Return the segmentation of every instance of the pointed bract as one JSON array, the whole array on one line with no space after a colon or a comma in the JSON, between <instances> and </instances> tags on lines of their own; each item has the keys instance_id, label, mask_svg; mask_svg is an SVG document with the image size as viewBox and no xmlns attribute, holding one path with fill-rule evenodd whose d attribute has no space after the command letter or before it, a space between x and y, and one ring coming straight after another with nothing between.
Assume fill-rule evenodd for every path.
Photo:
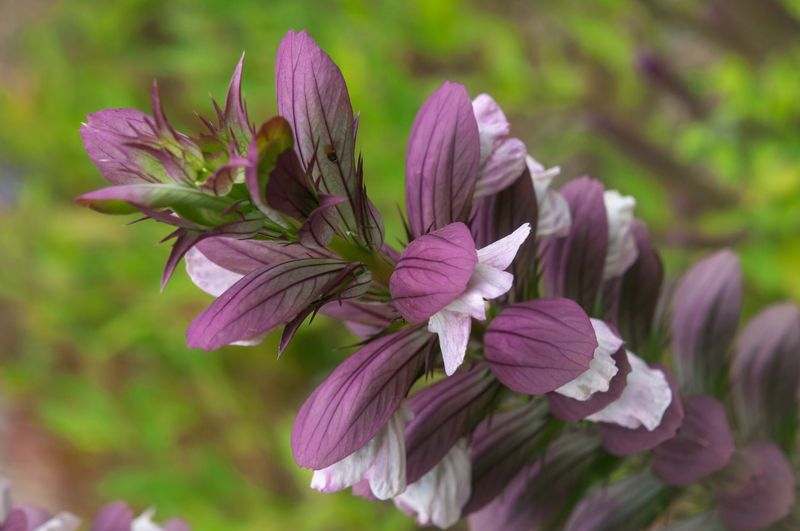
<instances>
[{"instance_id":1,"label":"pointed bract","mask_svg":"<svg viewBox=\"0 0 800 531\"><path fill-rule=\"evenodd\" d=\"M216 300L192 322L187 332L187 343L189 347L210 350L244 339L248 339L267 332L294 319L298 314L313 304L322 304L326 302L325 298L344 288L356 288L355 296L364 292L369 282L369 274L359 265L324 259L298 259L264 267L247 274Z\"/></svg>"},{"instance_id":2,"label":"pointed bract","mask_svg":"<svg viewBox=\"0 0 800 531\"><path fill-rule=\"evenodd\" d=\"M260 240L244 240L222 237L211 237L199 242L196 247L210 260L221 267L238 274L242 275L250 273L265 266L273 265L295 259L310 258L333 258L327 251L319 251L305 247L296 243L288 243Z\"/></svg>"},{"instance_id":3,"label":"pointed bract","mask_svg":"<svg viewBox=\"0 0 800 531\"><path fill-rule=\"evenodd\" d=\"M729 250L723 250L705 258L693 266L682 278L674 295L671 311L671 348L677 377L682 389L692 392L713 392L723 376L727 351L733 340L738 323L742 299L742 273L738 257Z\"/></svg>"},{"instance_id":4,"label":"pointed bract","mask_svg":"<svg viewBox=\"0 0 800 531\"><path fill-rule=\"evenodd\" d=\"M479 171L480 155L480 138L470 99L465 88L457 83L445 82L424 104L418 112L410 133L406 158L406 207L410 225L414 237L442 228L453 222L466 221L469 214Z\"/></svg>"},{"instance_id":5,"label":"pointed bract","mask_svg":"<svg viewBox=\"0 0 800 531\"><path fill-rule=\"evenodd\" d=\"M477 245L483 248L514 232L519 227L526 224L531 227L531 232L536 233L538 216L537 198L530 183L530 175L526 170L512 185L497 194L483 198L476 202L471 219L471 229ZM514 285L507 298L512 302L531 299L536 283L536 245L535 238L529 236L519 248L510 270L514 277Z\"/></svg>"},{"instance_id":6,"label":"pointed bract","mask_svg":"<svg viewBox=\"0 0 800 531\"><path fill-rule=\"evenodd\" d=\"M800 310L795 304L787 302L768 307L751 320L740 335L730 372L735 410L739 427L747 439L752 440L756 437L769 437L787 450L791 448L796 437L797 415L799 401L797 391L800 386Z\"/></svg>"},{"instance_id":7,"label":"pointed bract","mask_svg":"<svg viewBox=\"0 0 800 531\"><path fill-rule=\"evenodd\" d=\"M631 231L636 242L638 257L622 277L607 282L604 292L604 301L607 319L618 327L628 346L633 352L644 348L651 335L656 308L660 297L664 274L661 260L644 223L639 220L633 220Z\"/></svg>"},{"instance_id":8,"label":"pointed bract","mask_svg":"<svg viewBox=\"0 0 800 531\"><path fill-rule=\"evenodd\" d=\"M588 177L582 177L570 182L560 190L569 205L572 221L569 233L563 238L550 238L545 241L542 265L545 295L567 297L579 303L587 313L594 310L602 283L609 239L608 224L603 195L603 187L599 182Z\"/></svg>"},{"instance_id":9,"label":"pointed bract","mask_svg":"<svg viewBox=\"0 0 800 531\"><path fill-rule=\"evenodd\" d=\"M292 434L292 446L295 459L300 466L321 470L343 459L366 445L383 427L394 413L423 368L425 355L430 346L431 337L418 329L407 329L371 341L352 354L339 365L305 402L296 418Z\"/></svg>"},{"instance_id":10,"label":"pointed bract","mask_svg":"<svg viewBox=\"0 0 800 531\"><path fill-rule=\"evenodd\" d=\"M411 397L408 403L415 417L406 427L407 464L408 468L407 476L409 483L415 482L442 460L456 441L470 433L485 416L500 390L499 384L491 375L484 364L476 366L469 370L457 373L428 387Z\"/></svg>"},{"instance_id":11,"label":"pointed bract","mask_svg":"<svg viewBox=\"0 0 800 531\"><path fill-rule=\"evenodd\" d=\"M382 243L382 226L376 227L377 219L364 220L364 213L373 211L363 190L363 181L360 177L355 158L355 122L347 88L342 73L331 59L305 31L298 33L290 31L281 42L276 59L276 89L279 114L288 121L295 135L295 150L302 166L310 171L312 179L320 193L345 197L346 201L336 207L338 222L346 233L356 234L368 248L379 249Z\"/></svg>"},{"instance_id":12,"label":"pointed bract","mask_svg":"<svg viewBox=\"0 0 800 531\"><path fill-rule=\"evenodd\" d=\"M522 468L531 463L537 458L536 449L543 450L540 435L546 425L546 409L540 404L530 403L497 414L483 421L473 433L470 449L472 464L471 496L464 508L464 514L468 514L483 507L501 493Z\"/></svg>"}]
</instances>

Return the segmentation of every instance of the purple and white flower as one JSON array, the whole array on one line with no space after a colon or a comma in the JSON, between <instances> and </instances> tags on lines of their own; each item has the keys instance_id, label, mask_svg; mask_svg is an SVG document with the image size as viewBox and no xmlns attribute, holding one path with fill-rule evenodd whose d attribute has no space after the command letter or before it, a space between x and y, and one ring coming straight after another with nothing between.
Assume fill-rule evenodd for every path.
<instances>
[{"instance_id":1,"label":"purple and white flower","mask_svg":"<svg viewBox=\"0 0 800 531\"><path fill-rule=\"evenodd\" d=\"M508 236L481 249L477 249L468 228L460 223L454 223L431 233L423 235L411 242L402 255L390 280L390 287L394 303L402 315L411 323L427 322L428 330L438 335L446 374L451 375L464 362L471 330L471 319L486 320L486 300L496 299L509 291L513 283L513 275L505 271L511 264L519 248L530 233L530 226L525 224Z\"/></svg>"}]
</instances>

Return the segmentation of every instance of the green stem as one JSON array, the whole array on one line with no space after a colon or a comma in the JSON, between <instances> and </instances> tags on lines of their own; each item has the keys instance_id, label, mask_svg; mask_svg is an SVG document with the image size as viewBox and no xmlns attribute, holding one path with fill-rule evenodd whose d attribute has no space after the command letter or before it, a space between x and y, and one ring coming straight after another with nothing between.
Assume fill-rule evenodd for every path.
<instances>
[{"instance_id":1,"label":"green stem","mask_svg":"<svg viewBox=\"0 0 800 531\"><path fill-rule=\"evenodd\" d=\"M390 278L394 270L392 263L381 253L368 250L360 246L355 242L344 239L339 236L335 236L329 245L329 249L333 251L345 260L362 263L370 272L374 280L388 287Z\"/></svg>"}]
</instances>

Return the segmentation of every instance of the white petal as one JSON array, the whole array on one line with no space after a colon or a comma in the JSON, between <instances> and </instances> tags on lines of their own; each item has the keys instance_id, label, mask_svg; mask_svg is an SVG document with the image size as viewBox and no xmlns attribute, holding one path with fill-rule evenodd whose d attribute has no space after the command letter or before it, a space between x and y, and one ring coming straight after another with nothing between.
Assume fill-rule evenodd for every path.
<instances>
[{"instance_id":1,"label":"white petal","mask_svg":"<svg viewBox=\"0 0 800 531\"><path fill-rule=\"evenodd\" d=\"M503 271L508 268L514 259L520 247L525 241L531 232L530 224L526 223L507 236L477 251L478 259L479 263L491 266Z\"/></svg>"},{"instance_id":2,"label":"white petal","mask_svg":"<svg viewBox=\"0 0 800 531\"><path fill-rule=\"evenodd\" d=\"M404 403L400 407L383 430L383 436L373 462L365 474L365 478L369 481L370 489L375 497L382 500L389 499L403 492L406 488L406 454L404 433L406 424L413 416Z\"/></svg>"},{"instance_id":3,"label":"white petal","mask_svg":"<svg viewBox=\"0 0 800 531\"><path fill-rule=\"evenodd\" d=\"M62 512L57 515L38 527L36 527L34 531L74 531L78 529L80 525L80 519L70 513Z\"/></svg>"},{"instance_id":4,"label":"white petal","mask_svg":"<svg viewBox=\"0 0 800 531\"><path fill-rule=\"evenodd\" d=\"M600 411L586 418L592 421L613 423L631 429L636 429L642 426L651 431L658 427L665 412L672 400L672 393L665 376L661 370L650 368L646 363L631 352L627 352L628 359L631 365L631 370L627 378L627 384L620 397Z\"/></svg>"},{"instance_id":5,"label":"white petal","mask_svg":"<svg viewBox=\"0 0 800 531\"><path fill-rule=\"evenodd\" d=\"M481 94L472 101L473 110L478 126L480 141L480 163L482 166L493 150L496 142L503 138L507 137L510 131L510 126L504 114L493 98L487 94Z\"/></svg>"},{"instance_id":6,"label":"white petal","mask_svg":"<svg viewBox=\"0 0 800 531\"><path fill-rule=\"evenodd\" d=\"M616 375L619 370L612 356L617 352L624 342L613 333L603 321L596 319L591 319L598 343L588 369L573 380L554 391L560 394L581 401L588 400L594 393L608 391L611 379Z\"/></svg>"},{"instance_id":7,"label":"white petal","mask_svg":"<svg viewBox=\"0 0 800 531\"><path fill-rule=\"evenodd\" d=\"M243 275L233 272L218 265L209 259L196 248L192 247L186 254L184 259L187 272L194 284L202 290L213 296L218 297L239 280L243 277Z\"/></svg>"},{"instance_id":8,"label":"white petal","mask_svg":"<svg viewBox=\"0 0 800 531\"><path fill-rule=\"evenodd\" d=\"M549 189L554 178L560 174L560 167L555 167L547 169L530 155L526 159L528 169L531 175L538 206L538 216L536 237L541 238L549 236L561 237L568 234L571 224L571 215L568 204L560 192Z\"/></svg>"},{"instance_id":9,"label":"white petal","mask_svg":"<svg viewBox=\"0 0 800 531\"><path fill-rule=\"evenodd\" d=\"M444 309L433 315L428 321L428 330L438 335L444 363L445 371L448 376L453 374L458 367L463 363L471 330L471 319L469 315Z\"/></svg>"},{"instance_id":10,"label":"white petal","mask_svg":"<svg viewBox=\"0 0 800 531\"><path fill-rule=\"evenodd\" d=\"M478 263L469 282L469 289L474 290L479 293L484 298L489 300L494 299L508 292L512 287L514 278L513 274L482 263Z\"/></svg>"},{"instance_id":11,"label":"white petal","mask_svg":"<svg viewBox=\"0 0 800 531\"><path fill-rule=\"evenodd\" d=\"M561 237L566 236L570 231L572 219L568 203L560 192L553 190L547 190L540 201L539 207L536 238L542 238L550 236Z\"/></svg>"},{"instance_id":12,"label":"white petal","mask_svg":"<svg viewBox=\"0 0 800 531\"><path fill-rule=\"evenodd\" d=\"M631 228L635 203L635 199L630 196L623 196L615 190L604 191L604 200L608 219L609 231L608 250L604 267L603 279L608 279L620 276L634 263L638 255L635 239L632 233Z\"/></svg>"},{"instance_id":13,"label":"white petal","mask_svg":"<svg viewBox=\"0 0 800 531\"><path fill-rule=\"evenodd\" d=\"M531 176L538 203L541 209L542 201L553 179L560 174L560 168L556 166L552 168L547 169L532 157L529 154L526 158L527 167Z\"/></svg>"},{"instance_id":14,"label":"white petal","mask_svg":"<svg viewBox=\"0 0 800 531\"><path fill-rule=\"evenodd\" d=\"M375 456L385 434L385 428L363 447L340 461L321 470L315 470L312 479L310 487L324 493L336 492L351 487L363 479L367 471L374 460Z\"/></svg>"},{"instance_id":15,"label":"white petal","mask_svg":"<svg viewBox=\"0 0 800 531\"><path fill-rule=\"evenodd\" d=\"M482 292L472 287L469 287L465 292L450 303L443 309L452 312L466 314L478 320L486 320L486 304Z\"/></svg>"},{"instance_id":16,"label":"white petal","mask_svg":"<svg viewBox=\"0 0 800 531\"><path fill-rule=\"evenodd\" d=\"M471 465L465 439L460 439L456 444L437 465L395 498L395 504L416 514L417 523L421 526L434 525L443 529L455 525L461 517L461 511L471 495Z\"/></svg>"},{"instance_id":17,"label":"white petal","mask_svg":"<svg viewBox=\"0 0 800 531\"><path fill-rule=\"evenodd\" d=\"M263 342L266 337L267 337L268 333L263 334L259 335L252 338L240 340L230 343L231 345L240 346L254 346L259 344Z\"/></svg>"},{"instance_id":18,"label":"white petal","mask_svg":"<svg viewBox=\"0 0 800 531\"><path fill-rule=\"evenodd\" d=\"M516 138L504 138L495 144L494 148L485 161L481 164L479 177L475 187L474 196L475 198L496 194L514 183L522 174L525 168L526 149L524 143Z\"/></svg>"},{"instance_id":19,"label":"white petal","mask_svg":"<svg viewBox=\"0 0 800 531\"><path fill-rule=\"evenodd\" d=\"M140 516L133 520L130 531L163 531L161 526L157 525L152 520L156 510L150 508L143 512Z\"/></svg>"}]
</instances>

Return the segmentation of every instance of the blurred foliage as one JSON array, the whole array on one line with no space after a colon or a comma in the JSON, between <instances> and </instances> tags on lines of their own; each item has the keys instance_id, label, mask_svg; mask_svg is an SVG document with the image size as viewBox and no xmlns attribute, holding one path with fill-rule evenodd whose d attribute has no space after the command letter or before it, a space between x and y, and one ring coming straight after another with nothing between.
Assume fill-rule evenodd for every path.
<instances>
[{"instance_id":1,"label":"blurred foliage","mask_svg":"<svg viewBox=\"0 0 800 531\"><path fill-rule=\"evenodd\" d=\"M287 353L276 361L274 340L253 349L229 348L209 354L186 350L182 334L189 322L209 300L179 274L161 295L157 286L167 247L154 245L167 229L149 222L133 226L74 207L71 198L102 183L79 143L78 126L88 113L106 107L148 107L149 84L157 77L168 113L180 130L199 131L193 110L211 115L208 92L221 99L238 56L246 50L244 89L252 119L264 120L274 113L273 58L281 37L290 28L306 28L341 66L361 118L359 133L370 194L385 214L390 242L401 236L396 206L402 206L405 138L419 104L444 78L464 82L473 95L487 91L499 101L532 154L547 165L559 165L567 178L588 172L638 199L637 214L652 225L674 276L711 247L729 245L741 254L748 284L747 314L760 304L782 298L800 299L800 68L800 0L771 0L521 1L391 0L196 1L0 0L0 284L0 384L8 402L21 404L46 433L69 450L59 462L62 483L53 486L66 506L88 514L109 498L125 498L141 507L153 503L162 515L184 514L200 529L409 529L414 523L388 505L369 503L348 495L320 496L307 488L309 473L293 466L288 439L293 414L306 395L344 353L332 347L350 342L345 332L322 317L304 329Z\"/></svg>"}]
</instances>

